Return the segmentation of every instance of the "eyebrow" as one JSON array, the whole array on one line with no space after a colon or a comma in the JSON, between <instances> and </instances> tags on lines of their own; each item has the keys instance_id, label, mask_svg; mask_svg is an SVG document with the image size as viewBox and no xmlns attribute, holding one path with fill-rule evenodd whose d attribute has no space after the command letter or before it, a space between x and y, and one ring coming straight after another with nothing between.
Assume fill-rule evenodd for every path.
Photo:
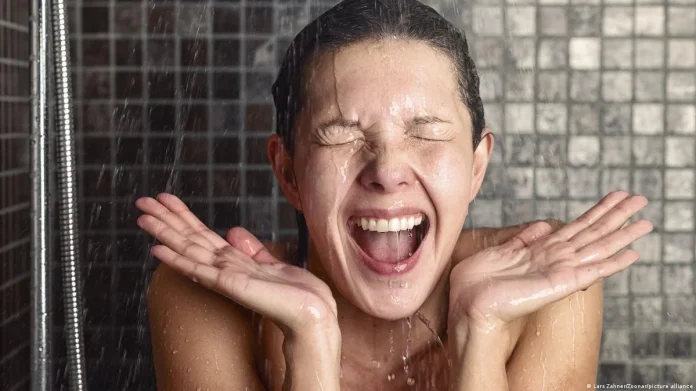
<instances>
[{"instance_id":1,"label":"eyebrow","mask_svg":"<svg viewBox=\"0 0 696 391\"><path fill-rule=\"evenodd\" d=\"M328 128L333 126L337 126L347 128L352 128L359 127L359 121L345 119L346 118L339 118L341 117L328 120L318 125L318 129L324 130ZM424 125L438 123L449 123L451 122L440 118L436 116L429 115L427 116L419 116L415 117L409 122L413 125Z\"/></svg>"}]
</instances>

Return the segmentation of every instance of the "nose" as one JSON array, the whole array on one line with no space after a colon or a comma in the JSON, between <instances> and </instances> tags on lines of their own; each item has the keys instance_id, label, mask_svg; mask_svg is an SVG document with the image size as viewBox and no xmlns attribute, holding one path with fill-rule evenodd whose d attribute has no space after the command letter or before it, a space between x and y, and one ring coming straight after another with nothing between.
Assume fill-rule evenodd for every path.
<instances>
[{"instance_id":1,"label":"nose","mask_svg":"<svg viewBox=\"0 0 696 391\"><path fill-rule=\"evenodd\" d=\"M375 152L375 157L360 175L360 182L365 188L369 190L387 194L402 191L415 184L416 178L412 168L409 163L408 152L404 148L392 147L387 148L380 148L380 150Z\"/></svg>"}]
</instances>

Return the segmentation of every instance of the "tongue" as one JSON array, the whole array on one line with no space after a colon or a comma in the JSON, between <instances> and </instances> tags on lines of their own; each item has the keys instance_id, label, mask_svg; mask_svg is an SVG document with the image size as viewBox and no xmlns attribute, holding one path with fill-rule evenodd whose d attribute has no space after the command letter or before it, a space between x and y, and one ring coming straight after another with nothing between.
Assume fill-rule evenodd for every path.
<instances>
[{"instance_id":1,"label":"tongue","mask_svg":"<svg viewBox=\"0 0 696 391\"><path fill-rule=\"evenodd\" d=\"M384 262L395 263L406 259L418 249L418 243L415 230L382 233L371 231L367 231L357 228L355 234L355 238L356 242L366 254L378 261Z\"/></svg>"}]
</instances>

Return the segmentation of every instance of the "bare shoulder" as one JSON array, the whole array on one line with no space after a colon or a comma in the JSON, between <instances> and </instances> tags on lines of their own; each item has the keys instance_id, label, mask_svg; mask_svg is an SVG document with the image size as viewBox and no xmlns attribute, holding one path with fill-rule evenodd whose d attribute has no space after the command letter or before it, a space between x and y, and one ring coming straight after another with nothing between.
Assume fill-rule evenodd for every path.
<instances>
[{"instance_id":1,"label":"bare shoulder","mask_svg":"<svg viewBox=\"0 0 696 391\"><path fill-rule=\"evenodd\" d=\"M259 390L263 389L255 369L253 353L254 340L249 311L228 299L193 282L162 263L154 273L148 294L148 312L152 338L153 354L157 380L159 390L202 389L240 389Z\"/></svg>"}]
</instances>

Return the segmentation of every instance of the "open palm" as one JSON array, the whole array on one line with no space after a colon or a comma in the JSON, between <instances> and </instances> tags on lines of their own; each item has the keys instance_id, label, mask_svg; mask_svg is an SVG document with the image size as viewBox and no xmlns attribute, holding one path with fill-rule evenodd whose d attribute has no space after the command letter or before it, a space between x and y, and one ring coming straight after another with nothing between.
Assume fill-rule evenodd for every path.
<instances>
[{"instance_id":1,"label":"open palm","mask_svg":"<svg viewBox=\"0 0 696 391\"><path fill-rule=\"evenodd\" d=\"M498 327L590 286L628 267L639 258L638 253L632 250L620 251L652 230L652 224L644 220L625 225L630 218L647 205L647 200L641 196L630 196L624 192L613 192L576 220L553 232L551 226L543 222L534 224L503 245L487 249L464 260L455 266L450 276L450 319L457 319L463 316L476 327L488 329Z\"/></svg>"},{"instance_id":2,"label":"open palm","mask_svg":"<svg viewBox=\"0 0 696 391\"><path fill-rule=\"evenodd\" d=\"M226 240L207 228L186 206L179 198L170 194L161 194L155 199L147 197L137 200L136 205L144 214L138 218L138 225L162 243L153 247L152 254L173 269L205 287L221 294L243 306L273 320L282 330L301 331L310 329L312 325L337 325L336 304L328 285L306 270L283 262L274 257L260 241L245 229L237 227L229 231Z\"/></svg>"}]
</instances>

